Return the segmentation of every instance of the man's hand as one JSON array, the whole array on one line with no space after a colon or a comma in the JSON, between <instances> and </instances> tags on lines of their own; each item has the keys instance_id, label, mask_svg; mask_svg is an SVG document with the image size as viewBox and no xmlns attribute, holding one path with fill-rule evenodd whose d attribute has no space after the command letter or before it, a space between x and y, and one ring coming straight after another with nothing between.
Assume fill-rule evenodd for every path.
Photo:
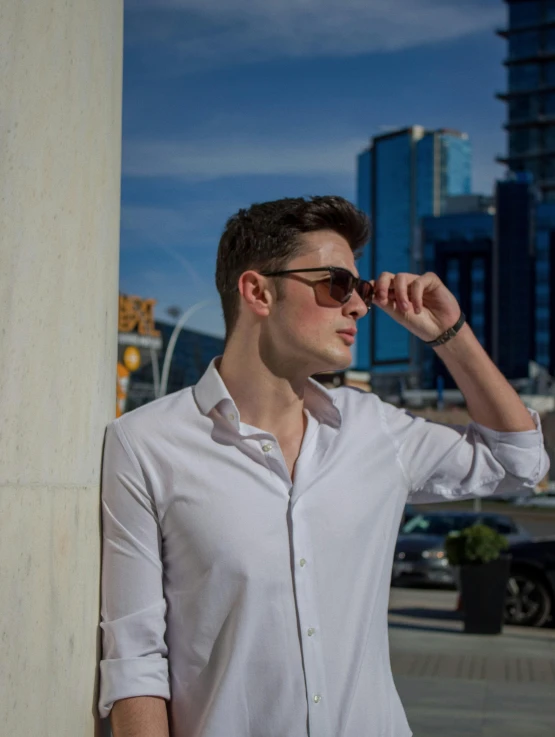
<instances>
[{"instance_id":1,"label":"man's hand","mask_svg":"<svg viewBox=\"0 0 555 737\"><path fill-rule=\"evenodd\" d=\"M469 325L465 324L454 338L434 350L444 363L465 397L470 414L474 421L494 430L508 432L534 430L536 426L528 411L513 388L493 363L474 335ZM421 276L406 273L394 274L385 271L374 283L375 289L374 303L424 341L433 341L455 324L459 318L461 310L455 297L435 274L427 273Z\"/></svg>"},{"instance_id":2,"label":"man's hand","mask_svg":"<svg viewBox=\"0 0 555 737\"><path fill-rule=\"evenodd\" d=\"M456 299L435 273L428 272L420 276L408 273L397 273L383 272L373 283L375 289L373 302L400 324L405 325L409 331L424 341L433 341L455 324L460 317L461 309Z\"/></svg>"}]
</instances>

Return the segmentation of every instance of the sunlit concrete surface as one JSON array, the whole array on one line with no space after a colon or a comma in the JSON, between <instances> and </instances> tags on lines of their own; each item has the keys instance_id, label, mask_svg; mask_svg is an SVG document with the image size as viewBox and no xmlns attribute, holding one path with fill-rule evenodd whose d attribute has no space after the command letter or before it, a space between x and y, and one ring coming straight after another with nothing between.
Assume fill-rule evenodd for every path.
<instances>
[{"instance_id":1,"label":"sunlit concrete surface","mask_svg":"<svg viewBox=\"0 0 555 737\"><path fill-rule=\"evenodd\" d=\"M99 590L99 483L103 430L115 411L121 137L122 0L0 0L0 403L2 419L0 425L0 734L21 737L93 735Z\"/></svg>"},{"instance_id":2,"label":"sunlit concrete surface","mask_svg":"<svg viewBox=\"0 0 555 737\"><path fill-rule=\"evenodd\" d=\"M506 627L500 636L464 635L462 623L455 611L456 592L392 588L390 602L390 647L394 678L415 737L552 737L555 732L555 710L553 706L553 695L555 691L555 629Z\"/></svg>"}]
</instances>

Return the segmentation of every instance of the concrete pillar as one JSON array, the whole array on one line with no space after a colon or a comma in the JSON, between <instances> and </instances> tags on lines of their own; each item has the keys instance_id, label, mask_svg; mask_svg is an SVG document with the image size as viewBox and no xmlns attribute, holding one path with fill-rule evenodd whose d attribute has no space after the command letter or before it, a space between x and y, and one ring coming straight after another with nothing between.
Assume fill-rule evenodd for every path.
<instances>
[{"instance_id":1,"label":"concrete pillar","mask_svg":"<svg viewBox=\"0 0 555 737\"><path fill-rule=\"evenodd\" d=\"M85 737L93 734L99 599L99 483L103 429L115 412L121 128L122 0L0 0L0 683L0 733L9 737Z\"/></svg>"}]
</instances>

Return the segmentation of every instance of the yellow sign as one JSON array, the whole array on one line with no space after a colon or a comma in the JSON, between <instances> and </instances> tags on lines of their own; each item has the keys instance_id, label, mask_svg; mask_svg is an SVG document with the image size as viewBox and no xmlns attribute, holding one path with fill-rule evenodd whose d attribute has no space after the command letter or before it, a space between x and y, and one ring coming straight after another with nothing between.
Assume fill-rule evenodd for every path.
<instances>
[{"instance_id":1,"label":"yellow sign","mask_svg":"<svg viewBox=\"0 0 555 737\"><path fill-rule=\"evenodd\" d=\"M139 368L141 364L141 360L140 351L134 346L128 346L125 350L123 356L123 363L126 368L131 372L135 371Z\"/></svg>"},{"instance_id":2,"label":"yellow sign","mask_svg":"<svg viewBox=\"0 0 555 737\"><path fill-rule=\"evenodd\" d=\"M154 307L157 301L153 299L143 299L137 296L129 296L120 294L119 299L119 321L118 330L121 334L137 330L139 335L156 337L160 336L160 331L156 330L154 319Z\"/></svg>"}]
</instances>

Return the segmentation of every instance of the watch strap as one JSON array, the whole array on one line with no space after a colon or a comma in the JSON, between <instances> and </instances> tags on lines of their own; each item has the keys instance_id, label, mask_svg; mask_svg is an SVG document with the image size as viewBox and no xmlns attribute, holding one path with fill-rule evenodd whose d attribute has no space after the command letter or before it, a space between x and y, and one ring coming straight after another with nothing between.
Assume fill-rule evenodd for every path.
<instances>
[{"instance_id":1,"label":"watch strap","mask_svg":"<svg viewBox=\"0 0 555 737\"><path fill-rule=\"evenodd\" d=\"M454 337L455 337L466 321L466 316L461 310L461 314L458 320L453 327L450 328L433 341L425 341L426 345L433 347L439 346L444 344Z\"/></svg>"}]
</instances>

